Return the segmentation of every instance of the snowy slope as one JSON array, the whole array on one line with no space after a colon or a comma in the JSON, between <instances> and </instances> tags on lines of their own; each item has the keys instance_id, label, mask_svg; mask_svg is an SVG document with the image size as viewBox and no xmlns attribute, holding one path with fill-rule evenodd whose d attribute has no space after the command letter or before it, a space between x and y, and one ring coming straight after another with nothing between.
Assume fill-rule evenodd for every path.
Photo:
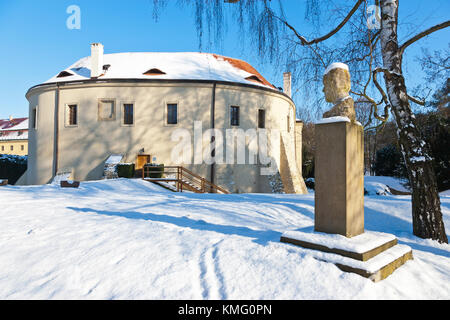
<instances>
[{"instance_id":1,"label":"snowy slope","mask_svg":"<svg viewBox=\"0 0 450 320\"><path fill-rule=\"evenodd\" d=\"M366 230L395 233L401 243L413 247L414 261L409 261L386 280L376 283L355 274L345 273L332 264L314 259L309 250L278 242L282 232L313 226L314 195L252 194L219 195L215 194L172 193L145 181L119 179L103 181L82 182L79 189L61 189L57 185L0 187L0 200L3 205L0 211L0 299L411 299L450 299L450 246L416 238L411 233L410 196L365 196ZM450 226L450 196L441 196L446 227Z\"/></svg>"}]
</instances>

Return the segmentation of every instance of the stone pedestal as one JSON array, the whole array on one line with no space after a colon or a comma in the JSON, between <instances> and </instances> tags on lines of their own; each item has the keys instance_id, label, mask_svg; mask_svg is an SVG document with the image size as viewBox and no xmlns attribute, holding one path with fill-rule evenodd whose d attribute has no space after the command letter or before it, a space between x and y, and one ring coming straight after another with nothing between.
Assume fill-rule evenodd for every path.
<instances>
[{"instance_id":1,"label":"stone pedestal","mask_svg":"<svg viewBox=\"0 0 450 320\"><path fill-rule=\"evenodd\" d=\"M397 244L397 239L392 235L384 233L368 231L360 235L350 238L340 235L334 234L320 233L312 230L312 228L306 228L298 230L285 232L280 239L281 242L288 243L307 249L312 249L308 253L318 260L334 263L341 271L355 273L370 279L375 282L382 280L386 278L407 261L413 259L412 251L410 247Z\"/></svg>"},{"instance_id":2,"label":"stone pedestal","mask_svg":"<svg viewBox=\"0 0 450 320\"><path fill-rule=\"evenodd\" d=\"M315 157L315 223L314 227L286 232L281 236L280 241L298 246L309 250L316 259L332 263L345 272L352 272L368 278L375 282L384 279L407 261L413 258L411 247L403 245L398 245L395 236L388 234L376 232L364 232L364 163L363 130L362 126L342 117L322 119L315 127L316 152Z\"/></svg>"},{"instance_id":3,"label":"stone pedestal","mask_svg":"<svg viewBox=\"0 0 450 320\"><path fill-rule=\"evenodd\" d=\"M343 235L347 237L354 237L364 232L364 160L363 127L355 123L343 121L341 122L327 122L316 124L315 131L316 152L315 157L315 231Z\"/></svg>"},{"instance_id":4,"label":"stone pedestal","mask_svg":"<svg viewBox=\"0 0 450 320\"><path fill-rule=\"evenodd\" d=\"M413 258L411 247L397 244L397 239L392 235L373 232L364 232L364 156L363 127L355 121L354 100L348 95L351 87L348 66L342 63L333 63L326 69L323 77L325 100L333 104L333 108L324 113L324 118L315 124L315 226L304 230L294 230L286 232L281 236L280 241L298 246L310 251L319 260L334 263L337 267L346 272L352 272L371 279L376 282L385 278L407 261Z\"/></svg>"}]
</instances>

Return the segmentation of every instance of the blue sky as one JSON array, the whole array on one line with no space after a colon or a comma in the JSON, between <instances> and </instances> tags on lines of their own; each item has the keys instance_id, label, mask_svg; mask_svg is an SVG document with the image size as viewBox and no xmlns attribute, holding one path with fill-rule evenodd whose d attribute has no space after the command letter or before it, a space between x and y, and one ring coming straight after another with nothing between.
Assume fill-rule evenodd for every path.
<instances>
[{"instance_id":1,"label":"blue sky","mask_svg":"<svg viewBox=\"0 0 450 320\"><path fill-rule=\"evenodd\" d=\"M0 39L1 43L0 58L0 118L28 116L28 104L24 94L31 86L44 82L79 59L90 54L90 43L99 42L104 44L106 53L137 51L198 51L198 41L192 11L177 7L174 0L164 12L156 23L152 17L151 0L131 0L127 1L101 0L69 0L38 1L24 0L0 0ZM415 25L406 24L400 26L401 36L415 30L419 31L434 24L448 20L450 11L450 0L401 0L400 5L400 15ZM236 29L230 26L222 46L209 48L209 51L245 60L256 67L268 80L276 85L281 87L282 79L281 72L268 63L260 63L253 48L249 45L243 48L237 41ZM426 46L432 50L446 47L450 37L450 30L440 31L408 49L406 64L408 75L407 81L413 82L421 80L420 68L413 60L420 53L419 46ZM287 0L283 2L292 22L300 25L304 14L304 0ZM70 15L65 10L71 5L78 5L81 10L81 30L69 30L66 26L66 20Z\"/></svg>"}]
</instances>

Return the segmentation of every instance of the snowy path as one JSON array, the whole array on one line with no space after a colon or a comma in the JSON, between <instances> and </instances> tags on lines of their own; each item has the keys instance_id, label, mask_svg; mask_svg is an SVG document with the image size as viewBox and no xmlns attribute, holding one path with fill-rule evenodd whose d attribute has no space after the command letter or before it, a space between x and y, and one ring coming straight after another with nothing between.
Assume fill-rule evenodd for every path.
<instances>
[{"instance_id":1,"label":"snowy path","mask_svg":"<svg viewBox=\"0 0 450 320\"><path fill-rule=\"evenodd\" d=\"M279 242L281 232L314 225L314 195L233 194L229 195L180 193L172 193L145 181L120 179L82 183L79 189L62 189L53 185L25 187L0 187L0 299L392 299L405 298L428 299L450 299L450 246L411 236L410 196L365 196L366 229L393 233L399 238L399 242L413 247L414 258L384 281L374 283L357 275L342 272L335 265L314 259L308 250ZM450 196L442 196L441 200L447 231L450 225Z\"/></svg>"}]
</instances>

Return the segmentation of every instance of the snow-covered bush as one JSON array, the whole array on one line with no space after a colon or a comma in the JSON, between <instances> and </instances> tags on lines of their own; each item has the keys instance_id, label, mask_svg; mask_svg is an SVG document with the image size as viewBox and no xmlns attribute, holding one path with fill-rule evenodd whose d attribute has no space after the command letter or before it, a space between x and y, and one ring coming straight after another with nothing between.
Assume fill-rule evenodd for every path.
<instances>
[{"instance_id":1,"label":"snow-covered bush","mask_svg":"<svg viewBox=\"0 0 450 320\"><path fill-rule=\"evenodd\" d=\"M135 174L135 167L133 163L118 163L116 167L118 177L129 178L133 178Z\"/></svg>"}]
</instances>

